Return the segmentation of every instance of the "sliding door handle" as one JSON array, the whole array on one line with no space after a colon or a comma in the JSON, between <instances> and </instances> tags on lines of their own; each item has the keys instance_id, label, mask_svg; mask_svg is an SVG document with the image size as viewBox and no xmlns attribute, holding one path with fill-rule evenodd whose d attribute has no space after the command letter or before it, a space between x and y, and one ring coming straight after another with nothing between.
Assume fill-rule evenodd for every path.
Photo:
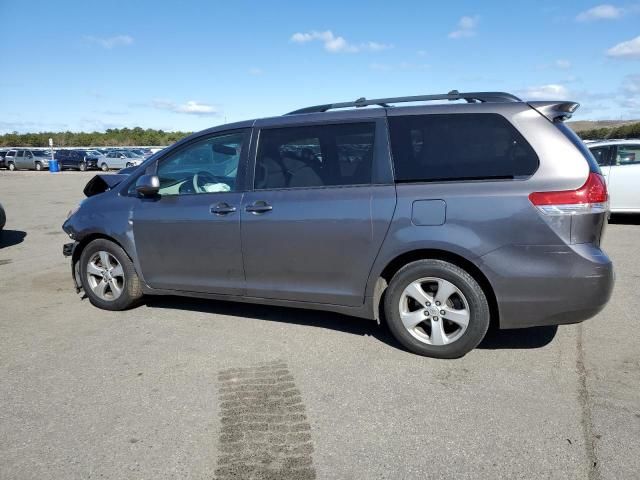
<instances>
[{"instance_id":1,"label":"sliding door handle","mask_svg":"<svg viewBox=\"0 0 640 480\"><path fill-rule=\"evenodd\" d=\"M255 214L262 214L270 211L274 208L266 202L262 201L259 201L247 206L246 209L247 212Z\"/></svg>"}]
</instances>

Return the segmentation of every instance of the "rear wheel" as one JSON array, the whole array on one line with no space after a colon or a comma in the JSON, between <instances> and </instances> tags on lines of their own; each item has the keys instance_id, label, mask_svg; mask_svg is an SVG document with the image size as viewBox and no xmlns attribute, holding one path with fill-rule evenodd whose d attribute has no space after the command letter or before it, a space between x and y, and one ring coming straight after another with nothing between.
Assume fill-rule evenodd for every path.
<instances>
[{"instance_id":1,"label":"rear wheel","mask_svg":"<svg viewBox=\"0 0 640 480\"><path fill-rule=\"evenodd\" d=\"M8 169L11 171L15 171L16 169L15 164L13 162L9 162L8 165Z\"/></svg>"},{"instance_id":2,"label":"rear wheel","mask_svg":"<svg viewBox=\"0 0 640 480\"><path fill-rule=\"evenodd\" d=\"M106 239L97 239L88 244L83 251L80 258L79 272L83 288L92 304L100 308L108 310L123 310L135 305L142 296L142 292L140 282L132 262L128 256L120 246Z\"/></svg>"},{"instance_id":3,"label":"rear wheel","mask_svg":"<svg viewBox=\"0 0 640 480\"><path fill-rule=\"evenodd\" d=\"M39 162L35 162L35 170L37 171L41 171L42 169L42 164Z\"/></svg>"},{"instance_id":4,"label":"rear wheel","mask_svg":"<svg viewBox=\"0 0 640 480\"><path fill-rule=\"evenodd\" d=\"M398 271L391 281L385 295L385 312L390 331L398 341L410 351L422 355L439 358L457 358L463 356L477 346L485 336L490 322L489 306L483 290L473 277L463 269L451 263L439 260L420 260L409 264Z\"/></svg>"}]
</instances>

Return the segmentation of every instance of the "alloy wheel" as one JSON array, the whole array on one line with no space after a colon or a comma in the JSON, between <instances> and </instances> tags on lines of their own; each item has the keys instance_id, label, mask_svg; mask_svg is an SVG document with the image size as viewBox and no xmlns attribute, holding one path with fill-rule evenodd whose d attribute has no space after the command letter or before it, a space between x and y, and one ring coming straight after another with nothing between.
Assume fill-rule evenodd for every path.
<instances>
[{"instance_id":1,"label":"alloy wheel","mask_svg":"<svg viewBox=\"0 0 640 480\"><path fill-rule=\"evenodd\" d=\"M88 263L86 269L88 284L92 291L102 300L109 301L113 301L120 297L125 286L125 275L122 266L114 256L108 252L104 251L99 251L92 255Z\"/></svg>"},{"instance_id":2,"label":"alloy wheel","mask_svg":"<svg viewBox=\"0 0 640 480\"><path fill-rule=\"evenodd\" d=\"M441 346L452 343L459 339L466 331L470 320L471 313L468 302L461 290L448 280L434 277L428 277L412 281L404 290L399 301L400 317L405 328L414 338L428 345Z\"/></svg>"}]
</instances>

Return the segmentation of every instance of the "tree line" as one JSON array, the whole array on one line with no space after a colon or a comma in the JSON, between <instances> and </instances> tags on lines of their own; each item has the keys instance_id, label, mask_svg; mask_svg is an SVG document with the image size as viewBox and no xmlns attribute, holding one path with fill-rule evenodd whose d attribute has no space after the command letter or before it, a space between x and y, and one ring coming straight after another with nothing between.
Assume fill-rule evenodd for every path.
<instances>
[{"instance_id":1,"label":"tree line","mask_svg":"<svg viewBox=\"0 0 640 480\"><path fill-rule=\"evenodd\" d=\"M22 133L14 132L0 135L0 147L18 146L41 147L48 147L48 140L52 137L55 147L102 146L130 146L153 145L162 146L169 145L190 134L192 132L169 132L153 129L144 129L140 127L135 128L109 129L103 132L54 132ZM577 132L583 140L590 140L614 138L640 138L640 122L625 125L590 129Z\"/></svg>"},{"instance_id":2,"label":"tree line","mask_svg":"<svg viewBox=\"0 0 640 480\"><path fill-rule=\"evenodd\" d=\"M615 139L640 138L640 122L639 122L613 127L606 127L590 129L577 132L578 135L584 140Z\"/></svg>"},{"instance_id":3,"label":"tree line","mask_svg":"<svg viewBox=\"0 0 640 480\"><path fill-rule=\"evenodd\" d=\"M138 146L145 145L162 146L169 145L190 134L192 132L169 132L153 129L144 129L140 127L135 128L109 129L103 132L73 132L69 131L61 132L20 133L14 132L0 135L0 146L5 147L13 146L44 147L49 147L49 138L53 139L54 147L105 146Z\"/></svg>"}]
</instances>

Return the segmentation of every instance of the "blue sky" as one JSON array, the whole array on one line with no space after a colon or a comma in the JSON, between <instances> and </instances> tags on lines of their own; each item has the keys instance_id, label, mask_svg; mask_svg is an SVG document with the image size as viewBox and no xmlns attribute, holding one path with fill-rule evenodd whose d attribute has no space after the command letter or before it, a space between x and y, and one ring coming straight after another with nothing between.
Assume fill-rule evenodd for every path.
<instances>
[{"instance_id":1,"label":"blue sky","mask_svg":"<svg viewBox=\"0 0 640 480\"><path fill-rule=\"evenodd\" d=\"M279 114L308 105L366 97L395 96L445 92L451 90L507 90L528 99L573 99L583 104L575 119L640 118L640 4L572 1L462 1L440 2L416 1L225 1L56 1L0 0L0 13L4 26L0 44L0 132L55 130L87 131L137 126L175 130L198 130L226 122Z\"/></svg>"}]
</instances>

